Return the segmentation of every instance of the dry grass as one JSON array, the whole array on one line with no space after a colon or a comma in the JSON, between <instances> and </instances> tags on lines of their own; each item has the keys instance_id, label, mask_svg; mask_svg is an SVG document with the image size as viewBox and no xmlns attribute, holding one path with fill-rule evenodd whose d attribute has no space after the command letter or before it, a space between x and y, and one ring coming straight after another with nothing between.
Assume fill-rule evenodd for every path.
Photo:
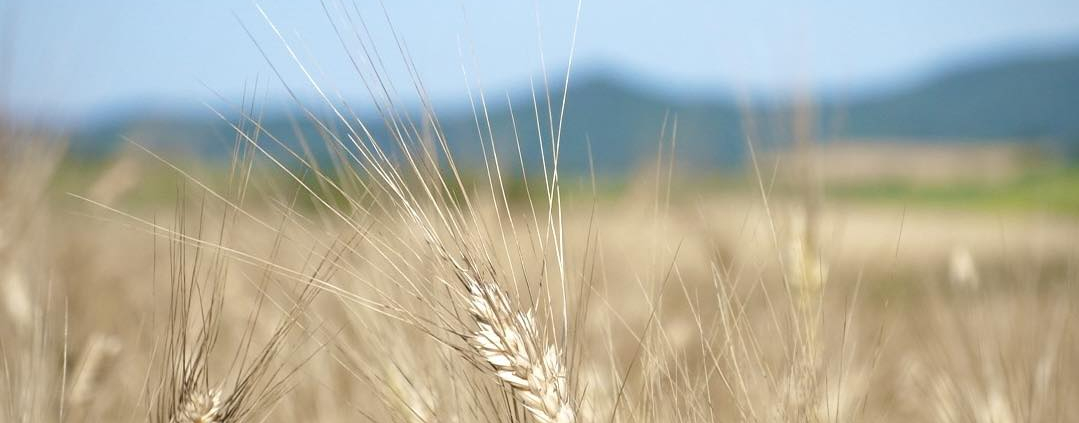
<instances>
[{"instance_id":1,"label":"dry grass","mask_svg":"<svg viewBox=\"0 0 1079 423\"><path fill-rule=\"evenodd\" d=\"M396 92L379 83L370 85L382 122L357 120L311 79L305 82L338 117L321 123L335 163L317 163L302 150L271 154L264 147L286 141L289 134L266 134L249 109L238 108L235 157L222 186L213 186L150 152L123 159L87 188L90 193L53 201L44 198L60 153L31 151L22 132L7 131L0 145L0 271L3 293L0 327L0 415L10 422L142 420L162 423L315 421L460 422L579 422L786 421L790 422L905 421L994 422L1079 421L1074 324L1074 253L1063 247L1044 252L1025 247L992 257L981 244L953 273L946 269L951 248L920 248L934 241L933 234L917 234L919 245L904 245L901 215L890 230L855 239L855 255L841 251L843 237L827 230L836 219L816 219L760 176L760 195L717 204L716 197L672 198L673 167L659 165L622 199L562 201L561 186L592 181L557 173L560 138L560 93L538 88L536 96L556 99L523 107L516 130L544 133L542 146L493 140L485 125L482 89L476 96L479 179L464 178L465 165L456 161L418 82L419 117L399 111ZM124 208L122 198L141 195L126 175L155 167L177 175L175 204ZM504 188L512 177L537 194L511 202ZM529 169L519 162L529 148L546 158L543 169ZM365 124L390 127L392 140L372 140ZM949 283L949 274L977 274L978 283ZM366 33L344 17L329 17L344 30ZM889 248L867 254L856 242L879 244L883 238ZM381 77L380 68L356 70L368 82ZM379 55L361 36L362 54Z\"/></svg>"}]
</instances>

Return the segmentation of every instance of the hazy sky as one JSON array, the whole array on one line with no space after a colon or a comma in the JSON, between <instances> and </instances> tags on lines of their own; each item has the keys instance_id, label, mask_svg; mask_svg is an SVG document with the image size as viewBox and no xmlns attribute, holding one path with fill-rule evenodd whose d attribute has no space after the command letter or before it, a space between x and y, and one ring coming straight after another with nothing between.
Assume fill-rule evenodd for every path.
<instances>
[{"instance_id":1,"label":"hazy sky","mask_svg":"<svg viewBox=\"0 0 1079 423\"><path fill-rule=\"evenodd\" d=\"M608 65L642 75L653 83L683 89L737 88L776 93L804 81L828 88L864 87L911 77L942 65L1004 49L1011 51L1079 42L1079 2L1073 0L995 1L978 0L875 2L848 0L820 1L643 1L583 0L575 58L583 70ZM19 113L87 116L132 103L194 105L214 98L214 90L233 98L260 77L271 98L283 95L268 65L238 22L243 22L291 84L307 96L312 92L251 0L0 0L0 100ZM439 99L462 98L466 86L461 65L468 69L470 81L494 92L521 86L540 70L540 35L548 69L564 68L569 56L577 5L576 0L386 0L389 18L409 50L428 89ZM324 88L352 99L365 93L319 0L266 0L259 3ZM356 8L370 28L396 79L404 76L382 9L376 0L325 0L333 18L343 30L350 31L344 8ZM355 37L347 38L352 51L358 51Z\"/></svg>"}]
</instances>

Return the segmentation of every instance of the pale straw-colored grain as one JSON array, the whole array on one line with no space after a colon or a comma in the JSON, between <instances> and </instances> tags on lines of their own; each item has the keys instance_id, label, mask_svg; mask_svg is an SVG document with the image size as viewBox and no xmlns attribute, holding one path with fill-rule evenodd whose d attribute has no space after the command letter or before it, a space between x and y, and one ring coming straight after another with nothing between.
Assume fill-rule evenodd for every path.
<instances>
[{"instance_id":1,"label":"pale straw-colored grain","mask_svg":"<svg viewBox=\"0 0 1079 423\"><path fill-rule=\"evenodd\" d=\"M498 377L510 386L521 403L537 421L544 423L570 423L576 421L576 414L569 397L565 370L560 352L555 346L541 342L542 336L537 327L534 315L530 312L516 312L507 296L496 284L478 282L469 276L467 285L471 302L469 311L478 327L471 339L471 343L476 352L493 367Z\"/></svg>"}]
</instances>

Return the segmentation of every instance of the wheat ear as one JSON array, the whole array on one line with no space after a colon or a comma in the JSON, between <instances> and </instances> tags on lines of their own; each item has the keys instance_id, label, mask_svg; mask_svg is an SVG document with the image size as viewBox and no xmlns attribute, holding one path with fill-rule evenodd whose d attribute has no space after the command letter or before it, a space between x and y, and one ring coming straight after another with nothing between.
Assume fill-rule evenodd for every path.
<instances>
[{"instance_id":1,"label":"wheat ear","mask_svg":"<svg viewBox=\"0 0 1079 423\"><path fill-rule=\"evenodd\" d=\"M558 349L552 345L544 345L539 341L540 337L532 312L515 312L507 296L497 285L479 282L466 273L466 283L470 296L470 313L478 326L471 339L471 343L476 352L494 368L498 377L510 385L520 402L536 420L542 423L572 423L577 419L567 393L566 375Z\"/></svg>"},{"instance_id":2,"label":"wheat ear","mask_svg":"<svg viewBox=\"0 0 1079 423\"><path fill-rule=\"evenodd\" d=\"M223 412L224 410L221 390L211 389L209 390L200 390L194 391L185 396L180 405L177 415L172 419L172 423L222 423L224 420Z\"/></svg>"},{"instance_id":3,"label":"wheat ear","mask_svg":"<svg viewBox=\"0 0 1079 423\"><path fill-rule=\"evenodd\" d=\"M87 406L102 387L104 381L119 355L122 349L122 345L116 336L101 334L94 334L88 343L89 347L85 353L77 378L71 388L71 394L68 400L70 405L77 407Z\"/></svg>"}]
</instances>

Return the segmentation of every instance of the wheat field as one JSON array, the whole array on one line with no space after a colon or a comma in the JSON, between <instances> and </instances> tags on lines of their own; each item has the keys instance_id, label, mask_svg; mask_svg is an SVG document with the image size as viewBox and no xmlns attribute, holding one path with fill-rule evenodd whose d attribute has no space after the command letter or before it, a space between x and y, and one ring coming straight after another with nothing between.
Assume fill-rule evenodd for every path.
<instances>
[{"instance_id":1,"label":"wheat field","mask_svg":"<svg viewBox=\"0 0 1079 423\"><path fill-rule=\"evenodd\" d=\"M158 423L294 422L979 422L1066 422L1079 420L1079 354L1073 330L1078 226L1064 218L1032 223L1025 219L834 204L776 182L776 171L753 161L744 192L712 192L679 170L659 138L654 166L644 167L616 194L600 195L596 175L559 173L558 160L561 140L559 102L515 106L527 111L515 131L540 132L541 146L494 140L477 112L479 157L455 156L430 106L413 115L392 107L396 91L371 84L382 121L363 121L322 96L334 119L305 115L327 128L322 140L333 160L318 161L288 134L266 133L253 110L242 110L233 123L234 148L228 162L210 171L136 143L95 171L64 176L71 162L55 137L17 126L3 127L0 150L0 422L148 421ZM540 151L542 168L526 168L522 151ZM390 139L373 139L367 125L390 127Z\"/></svg>"}]
</instances>

